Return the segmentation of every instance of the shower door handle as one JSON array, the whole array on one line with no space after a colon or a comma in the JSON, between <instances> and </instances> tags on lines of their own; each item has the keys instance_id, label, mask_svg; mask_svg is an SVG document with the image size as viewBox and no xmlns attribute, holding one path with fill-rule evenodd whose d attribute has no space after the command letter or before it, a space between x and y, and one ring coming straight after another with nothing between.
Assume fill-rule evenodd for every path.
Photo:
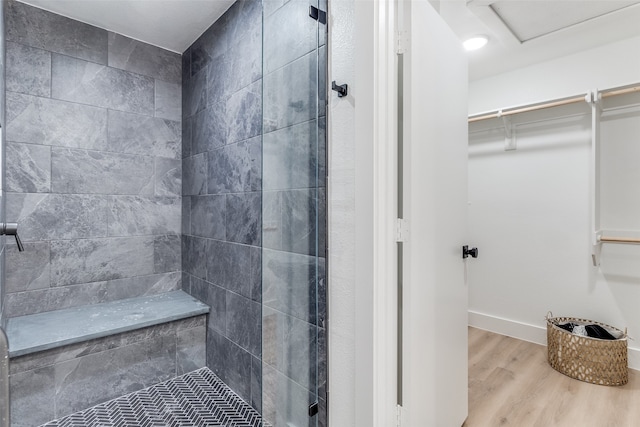
<instances>
[{"instance_id":1,"label":"shower door handle","mask_svg":"<svg viewBox=\"0 0 640 427\"><path fill-rule=\"evenodd\" d=\"M18 227L17 223L0 223L0 235L10 235L14 236L17 245L20 252L24 251L24 247L18 234Z\"/></svg>"}]
</instances>

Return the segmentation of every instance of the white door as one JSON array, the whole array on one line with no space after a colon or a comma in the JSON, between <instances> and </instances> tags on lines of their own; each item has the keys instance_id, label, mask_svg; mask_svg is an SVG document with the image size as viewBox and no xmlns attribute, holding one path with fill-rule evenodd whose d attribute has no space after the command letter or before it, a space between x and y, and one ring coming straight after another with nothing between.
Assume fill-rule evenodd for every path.
<instances>
[{"instance_id":1,"label":"white door","mask_svg":"<svg viewBox=\"0 0 640 427\"><path fill-rule=\"evenodd\" d=\"M465 281L466 262L474 261L462 259L462 246L473 243L467 241L467 60L461 44L427 0L413 0L404 3L404 25L409 41L403 60L404 112L404 216L409 225L409 240L405 244L403 268L404 282L403 311L403 425L413 427L448 427L461 426L467 417L468 403L467 287Z\"/></svg>"}]
</instances>

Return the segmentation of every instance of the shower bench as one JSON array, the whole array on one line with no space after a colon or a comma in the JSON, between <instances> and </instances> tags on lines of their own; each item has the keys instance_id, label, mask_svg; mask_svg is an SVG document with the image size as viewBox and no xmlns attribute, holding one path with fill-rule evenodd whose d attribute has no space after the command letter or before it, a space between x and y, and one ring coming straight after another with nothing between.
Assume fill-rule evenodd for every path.
<instances>
[{"instance_id":1,"label":"shower bench","mask_svg":"<svg viewBox=\"0 0 640 427\"><path fill-rule=\"evenodd\" d=\"M164 381L206 366L206 317L210 307L182 291L169 292L10 318L6 329L9 345L12 419L21 421L17 425L39 425Z\"/></svg>"},{"instance_id":2,"label":"shower bench","mask_svg":"<svg viewBox=\"0 0 640 427\"><path fill-rule=\"evenodd\" d=\"M7 332L9 343L9 354L11 358L104 337L209 313L209 306L180 290L166 293L132 298L104 303L80 306L71 308L23 316L8 319Z\"/></svg>"}]
</instances>

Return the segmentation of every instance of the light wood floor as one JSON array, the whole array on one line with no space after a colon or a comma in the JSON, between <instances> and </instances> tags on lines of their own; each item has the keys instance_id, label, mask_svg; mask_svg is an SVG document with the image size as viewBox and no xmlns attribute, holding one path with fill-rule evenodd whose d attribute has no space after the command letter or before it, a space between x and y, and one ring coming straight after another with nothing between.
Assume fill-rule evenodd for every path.
<instances>
[{"instance_id":1,"label":"light wood floor","mask_svg":"<svg viewBox=\"0 0 640 427\"><path fill-rule=\"evenodd\" d=\"M548 365L546 347L469 327L469 416L463 427L494 427L498 426L537 427L640 427L640 371L629 370L629 384L616 387L595 385L572 379L556 371Z\"/></svg>"}]
</instances>

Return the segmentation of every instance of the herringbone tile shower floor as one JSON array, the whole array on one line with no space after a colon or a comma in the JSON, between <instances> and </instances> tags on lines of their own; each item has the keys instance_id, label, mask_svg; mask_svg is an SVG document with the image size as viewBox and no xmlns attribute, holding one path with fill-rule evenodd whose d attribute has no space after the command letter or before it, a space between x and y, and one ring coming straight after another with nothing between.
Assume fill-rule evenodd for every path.
<instances>
[{"instance_id":1,"label":"herringbone tile shower floor","mask_svg":"<svg viewBox=\"0 0 640 427\"><path fill-rule=\"evenodd\" d=\"M208 368L203 368L173 379L110 401L45 424L40 427L214 427L263 427L260 415L232 391Z\"/></svg>"}]
</instances>

